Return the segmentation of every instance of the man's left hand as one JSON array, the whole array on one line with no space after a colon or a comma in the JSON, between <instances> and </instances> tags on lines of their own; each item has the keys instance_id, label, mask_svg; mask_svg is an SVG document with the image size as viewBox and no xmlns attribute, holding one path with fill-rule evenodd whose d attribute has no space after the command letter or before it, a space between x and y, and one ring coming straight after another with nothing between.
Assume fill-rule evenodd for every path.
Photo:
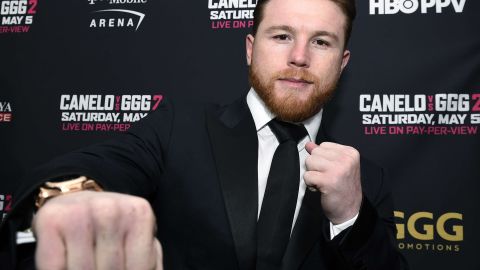
<instances>
[{"instance_id":1,"label":"man's left hand","mask_svg":"<svg viewBox=\"0 0 480 270\"><path fill-rule=\"evenodd\" d=\"M311 142L306 144L306 149L310 155L306 160L306 171L304 175L305 184L310 188L314 188L321 193L321 202L324 212L327 217L334 225L343 223L355 217L359 212L362 200L362 191L360 177L360 155L358 151L351 147L329 142L325 142L319 145Z\"/></svg>"}]
</instances>

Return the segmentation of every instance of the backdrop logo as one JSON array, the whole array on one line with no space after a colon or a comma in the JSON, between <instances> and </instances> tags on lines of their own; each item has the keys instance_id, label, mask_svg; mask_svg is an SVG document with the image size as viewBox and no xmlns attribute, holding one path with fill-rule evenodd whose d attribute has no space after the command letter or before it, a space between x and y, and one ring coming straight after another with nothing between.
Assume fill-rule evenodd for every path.
<instances>
[{"instance_id":1,"label":"backdrop logo","mask_svg":"<svg viewBox=\"0 0 480 270\"><path fill-rule=\"evenodd\" d=\"M409 14L421 12L422 14L433 13L442 13L446 10L453 10L457 13L462 13L466 2L466 0L370 0L370 15L378 15L376 14L389 15L396 14L400 12L405 14Z\"/></svg>"},{"instance_id":2,"label":"backdrop logo","mask_svg":"<svg viewBox=\"0 0 480 270\"><path fill-rule=\"evenodd\" d=\"M405 94L393 94L389 95L371 94L362 94L359 98L359 110L362 114L363 131L365 135L449 135L453 136L466 135L475 135L479 133L480 117L480 94L476 93L472 94L441 93L433 95L417 94L413 95Z\"/></svg>"},{"instance_id":3,"label":"backdrop logo","mask_svg":"<svg viewBox=\"0 0 480 270\"><path fill-rule=\"evenodd\" d=\"M12 203L12 195L8 194L0 194L0 212L1 216L0 221L11 211Z\"/></svg>"},{"instance_id":4,"label":"backdrop logo","mask_svg":"<svg viewBox=\"0 0 480 270\"><path fill-rule=\"evenodd\" d=\"M147 116L150 112L156 110L164 97L161 95L73 95L65 94L60 96L61 126L62 131L80 131L84 132L93 131L109 131L124 132L128 130L133 122L136 122Z\"/></svg>"},{"instance_id":5,"label":"backdrop logo","mask_svg":"<svg viewBox=\"0 0 480 270\"><path fill-rule=\"evenodd\" d=\"M12 120L12 107L10 103L8 102L6 102L0 101L0 123L3 122L11 122Z\"/></svg>"},{"instance_id":6,"label":"backdrop logo","mask_svg":"<svg viewBox=\"0 0 480 270\"><path fill-rule=\"evenodd\" d=\"M133 29L137 31L141 25L146 15L143 13L135 10L120 8L127 4L130 6L133 4L146 4L148 0L88 0L89 5L100 6L104 8L91 11L90 28L113 29Z\"/></svg>"},{"instance_id":7,"label":"backdrop logo","mask_svg":"<svg viewBox=\"0 0 480 270\"><path fill-rule=\"evenodd\" d=\"M89 4L91 4L92 5L97 3L98 2L107 2L110 4L143 4L147 3L147 0L88 0Z\"/></svg>"},{"instance_id":8,"label":"backdrop logo","mask_svg":"<svg viewBox=\"0 0 480 270\"><path fill-rule=\"evenodd\" d=\"M454 212L450 212L436 215L430 212L417 212L407 216L404 212L398 211L394 211L394 215L396 219L397 239L399 249L404 250L426 251L435 252L459 252L461 248L461 244L464 240L463 214Z\"/></svg>"},{"instance_id":9,"label":"backdrop logo","mask_svg":"<svg viewBox=\"0 0 480 270\"><path fill-rule=\"evenodd\" d=\"M5 33L26 33L30 31L30 27L33 23L34 19L37 9L38 0L2 0L0 6L0 17L1 19L0 34Z\"/></svg>"},{"instance_id":10,"label":"backdrop logo","mask_svg":"<svg viewBox=\"0 0 480 270\"><path fill-rule=\"evenodd\" d=\"M210 14L211 29L230 29L249 28L253 26L253 12L257 2L257 0L208 0L208 7Z\"/></svg>"}]
</instances>

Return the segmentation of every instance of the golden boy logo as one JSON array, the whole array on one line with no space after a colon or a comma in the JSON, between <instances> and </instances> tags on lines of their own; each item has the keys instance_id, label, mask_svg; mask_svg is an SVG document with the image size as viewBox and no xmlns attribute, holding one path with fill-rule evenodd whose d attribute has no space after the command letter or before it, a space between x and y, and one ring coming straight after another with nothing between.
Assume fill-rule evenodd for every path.
<instances>
[{"instance_id":1,"label":"golden boy logo","mask_svg":"<svg viewBox=\"0 0 480 270\"><path fill-rule=\"evenodd\" d=\"M445 252L454 251L460 251L460 244L464 239L463 214L455 212L450 212L437 215L431 212L417 212L407 216L404 212L398 211L394 211L394 215L396 219L396 224L398 247L403 250L416 250Z\"/></svg>"}]
</instances>

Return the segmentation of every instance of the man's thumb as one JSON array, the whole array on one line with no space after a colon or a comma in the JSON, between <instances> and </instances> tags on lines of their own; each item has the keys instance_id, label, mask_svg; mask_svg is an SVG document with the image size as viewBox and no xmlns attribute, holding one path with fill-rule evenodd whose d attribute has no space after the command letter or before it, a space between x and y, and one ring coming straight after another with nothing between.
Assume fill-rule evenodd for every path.
<instances>
[{"instance_id":1,"label":"man's thumb","mask_svg":"<svg viewBox=\"0 0 480 270\"><path fill-rule=\"evenodd\" d=\"M318 147L318 145L312 142L308 142L305 146L305 148L310 155L311 153L312 152L314 148Z\"/></svg>"}]
</instances>

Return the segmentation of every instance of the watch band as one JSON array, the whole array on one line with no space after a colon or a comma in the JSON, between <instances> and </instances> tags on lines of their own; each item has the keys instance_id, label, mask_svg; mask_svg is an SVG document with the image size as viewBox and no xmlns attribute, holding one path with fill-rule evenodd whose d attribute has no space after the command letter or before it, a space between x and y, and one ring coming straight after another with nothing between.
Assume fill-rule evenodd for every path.
<instances>
[{"instance_id":1,"label":"watch band","mask_svg":"<svg viewBox=\"0 0 480 270\"><path fill-rule=\"evenodd\" d=\"M36 198L35 205L37 209L44 205L46 201L56 196L75 192L87 190L94 191L104 191L93 179L89 179L85 176L81 176L75 179L59 182L46 182L41 188L40 186L40 191Z\"/></svg>"}]
</instances>

